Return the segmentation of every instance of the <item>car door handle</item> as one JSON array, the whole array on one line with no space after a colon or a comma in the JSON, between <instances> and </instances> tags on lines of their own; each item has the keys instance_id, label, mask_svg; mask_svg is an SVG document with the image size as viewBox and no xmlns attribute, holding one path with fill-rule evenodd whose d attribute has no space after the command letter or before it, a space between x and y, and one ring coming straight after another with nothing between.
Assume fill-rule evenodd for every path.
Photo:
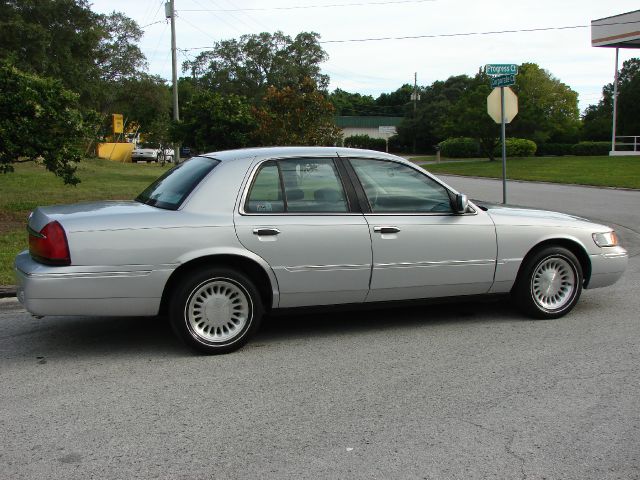
<instances>
[{"instance_id":1,"label":"car door handle","mask_svg":"<svg viewBox=\"0 0 640 480\"><path fill-rule=\"evenodd\" d=\"M399 228L395 226L374 226L373 228L374 232L383 234L387 234L396 233L400 232L400 228Z\"/></svg>"},{"instance_id":2,"label":"car door handle","mask_svg":"<svg viewBox=\"0 0 640 480\"><path fill-rule=\"evenodd\" d=\"M276 228L257 228L253 229L253 235L264 236L274 236L280 234L280 230Z\"/></svg>"}]
</instances>

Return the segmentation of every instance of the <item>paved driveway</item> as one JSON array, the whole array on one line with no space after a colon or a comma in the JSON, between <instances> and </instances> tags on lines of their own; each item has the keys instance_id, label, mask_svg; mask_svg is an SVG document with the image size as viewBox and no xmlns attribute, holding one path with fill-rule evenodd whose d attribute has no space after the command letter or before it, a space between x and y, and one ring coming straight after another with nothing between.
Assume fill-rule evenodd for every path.
<instances>
[{"instance_id":1,"label":"paved driveway","mask_svg":"<svg viewBox=\"0 0 640 480\"><path fill-rule=\"evenodd\" d=\"M54 317L37 320L25 313L13 300L0 300L0 479L112 479L135 478L200 479L254 478L277 479L395 479L640 479L640 323L640 257L634 257L623 280L611 288L587 291L572 314L556 321L525 320L506 303L476 303L389 309L355 313L298 314L270 319L255 339L241 351L221 357L190 356L174 339L165 323L155 319ZM638 225L638 193L514 183L511 190L514 204L548 206L626 226L629 239ZM450 183L473 196L499 201L501 189L490 181L449 178Z\"/></svg>"}]
</instances>

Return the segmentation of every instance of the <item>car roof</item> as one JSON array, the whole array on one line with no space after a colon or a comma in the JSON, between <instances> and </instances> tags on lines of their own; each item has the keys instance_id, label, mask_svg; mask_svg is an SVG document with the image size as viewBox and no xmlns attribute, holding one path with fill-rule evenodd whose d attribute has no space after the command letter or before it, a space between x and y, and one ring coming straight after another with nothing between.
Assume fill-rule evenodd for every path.
<instances>
[{"instance_id":1,"label":"car roof","mask_svg":"<svg viewBox=\"0 0 640 480\"><path fill-rule=\"evenodd\" d=\"M260 147L221 151L206 153L201 155L219 160L223 162L256 159L278 158L304 156L309 156L332 157L338 156L343 157L362 157L407 161L400 157L382 152L371 150L359 149L340 147L320 147L298 146L288 146L286 147Z\"/></svg>"}]
</instances>

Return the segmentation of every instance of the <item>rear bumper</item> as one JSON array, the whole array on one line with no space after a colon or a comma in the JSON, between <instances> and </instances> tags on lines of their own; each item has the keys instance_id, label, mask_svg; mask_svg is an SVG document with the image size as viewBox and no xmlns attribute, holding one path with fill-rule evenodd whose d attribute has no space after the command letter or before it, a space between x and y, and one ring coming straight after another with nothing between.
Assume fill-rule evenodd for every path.
<instances>
[{"instance_id":1,"label":"rear bumper","mask_svg":"<svg viewBox=\"0 0 640 480\"><path fill-rule=\"evenodd\" d=\"M131 265L112 267L91 267L87 266L53 267L40 264L32 260L26 250L17 256L15 262L15 271L17 283L17 298L28 311L36 315L87 315L110 316L149 316L158 314L163 290L167 281L175 266L167 265L159 268L141 265Z\"/></svg>"},{"instance_id":2,"label":"rear bumper","mask_svg":"<svg viewBox=\"0 0 640 480\"><path fill-rule=\"evenodd\" d=\"M623 247L604 247L602 253L594 255L590 255L591 265L591 276L586 287L588 289L608 286L613 284L621 278L628 264L628 253Z\"/></svg>"}]
</instances>

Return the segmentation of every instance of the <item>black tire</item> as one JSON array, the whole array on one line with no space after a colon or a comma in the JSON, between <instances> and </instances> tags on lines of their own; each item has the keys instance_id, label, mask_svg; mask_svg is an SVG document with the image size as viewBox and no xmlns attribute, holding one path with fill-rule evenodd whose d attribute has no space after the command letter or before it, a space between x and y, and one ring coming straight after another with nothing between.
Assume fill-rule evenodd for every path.
<instances>
[{"instance_id":1,"label":"black tire","mask_svg":"<svg viewBox=\"0 0 640 480\"><path fill-rule=\"evenodd\" d=\"M581 264L574 254L566 248L554 246L550 246L533 253L530 257L526 258L512 291L512 298L518 308L528 316L539 319L549 319L558 318L570 312L577 302L581 294L584 280Z\"/></svg>"},{"instance_id":2,"label":"black tire","mask_svg":"<svg viewBox=\"0 0 640 480\"><path fill-rule=\"evenodd\" d=\"M184 277L172 294L170 299L169 316L172 327L177 336L191 348L201 353L210 354L222 354L231 352L241 348L258 329L263 313L263 305L258 291L250 279L240 272L231 269L210 267L194 271Z\"/></svg>"}]
</instances>

